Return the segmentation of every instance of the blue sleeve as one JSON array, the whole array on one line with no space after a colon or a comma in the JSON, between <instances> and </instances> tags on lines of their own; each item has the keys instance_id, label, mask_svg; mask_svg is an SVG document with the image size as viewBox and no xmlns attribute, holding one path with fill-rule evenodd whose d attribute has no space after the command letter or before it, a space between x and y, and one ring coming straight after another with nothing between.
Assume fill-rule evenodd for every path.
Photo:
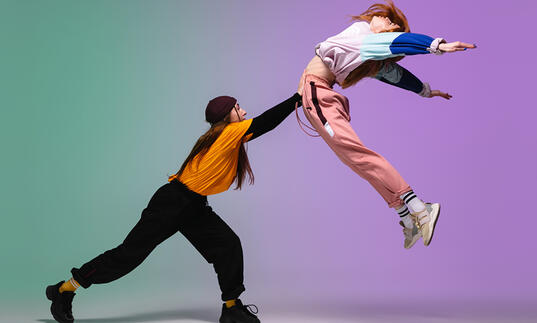
<instances>
[{"instance_id":1,"label":"blue sleeve","mask_svg":"<svg viewBox=\"0 0 537 323\"><path fill-rule=\"evenodd\" d=\"M414 75L409 71L403 67L396 63L385 63L381 69L375 77L379 80L383 82L400 88L414 92L419 94L423 89L423 83Z\"/></svg>"},{"instance_id":2,"label":"blue sleeve","mask_svg":"<svg viewBox=\"0 0 537 323\"><path fill-rule=\"evenodd\" d=\"M425 35L412 33L392 32L388 32L384 33L376 33L365 36L360 47L360 53L361 61L372 60L382 60L393 57L409 55L424 54L430 53L429 50L434 40L432 37Z\"/></svg>"},{"instance_id":3,"label":"blue sleeve","mask_svg":"<svg viewBox=\"0 0 537 323\"><path fill-rule=\"evenodd\" d=\"M429 48L434 40L432 37L426 35L413 33L402 33L393 40L390 46L390 50L392 54L401 54L410 55L423 54L427 54L430 52L426 49Z\"/></svg>"}]
</instances>

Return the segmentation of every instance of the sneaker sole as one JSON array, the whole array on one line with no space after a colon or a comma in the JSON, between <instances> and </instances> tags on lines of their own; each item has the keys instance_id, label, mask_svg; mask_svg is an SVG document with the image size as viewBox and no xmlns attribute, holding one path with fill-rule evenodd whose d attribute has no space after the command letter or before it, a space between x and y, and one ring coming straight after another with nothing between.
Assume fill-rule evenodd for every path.
<instances>
[{"instance_id":1,"label":"sneaker sole","mask_svg":"<svg viewBox=\"0 0 537 323\"><path fill-rule=\"evenodd\" d=\"M411 242L411 244L407 247L403 247L408 250L414 246L419 240L421 237L422 236L418 236L415 240ZM431 238L432 240L432 237Z\"/></svg>"},{"instance_id":2,"label":"sneaker sole","mask_svg":"<svg viewBox=\"0 0 537 323\"><path fill-rule=\"evenodd\" d=\"M429 246L430 244L433 239L435 231L435 228L440 215L441 210L441 206L442 205L438 204L438 212L435 219L434 219L432 228L431 237L429 240L430 241L426 244L424 243L425 246Z\"/></svg>"},{"instance_id":3,"label":"sneaker sole","mask_svg":"<svg viewBox=\"0 0 537 323\"><path fill-rule=\"evenodd\" d=\"M46 298L53 302L53 298L54 288L56 288L56 285L51 285L46 288ZM54 311L53 310L53 304L51 304L50 311L53 317L57 322L64 323L70 323L75 321L69 321L63 320L55 315Z\"/></svg>"},{"instance_id":4,"label":"sneaker sole","mask_svg":"<svg viewBox=\"0 0 537 323\"><path fill-rule=\"evenodd\" d=\"M239 322L239 321L229 318L225 318L225 319L220 318L219 321L219 323L235 323Z\"/></svg>"},{"instance_id":5,"label":"sneaker sole","mask_svg":"<svg viewBox=\"0 0 537 323\"><path fill-rule=\"evenodd\" d=\"M239 321L231 319L223 319L225 320L220 319L219 322L220 323L237 323L242 322L244 321Z\"/></svg>"}]
</instances>

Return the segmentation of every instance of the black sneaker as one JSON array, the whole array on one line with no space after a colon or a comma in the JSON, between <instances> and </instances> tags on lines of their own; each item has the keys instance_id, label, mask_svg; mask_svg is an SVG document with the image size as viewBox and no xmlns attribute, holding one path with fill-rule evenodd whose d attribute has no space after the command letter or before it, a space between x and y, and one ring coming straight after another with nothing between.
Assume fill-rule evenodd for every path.
<instances>
[{"instance_id":1,"label":"black sneaker","mask_svg":"<svg viewBox=\"0 0 537 323\"><path fill-rule=\"evenodd\" d=\"M65 282L62 281L55 285L51 285L46 288L46 295L48 299L52 301L51 308L51 312L54 318L57 322L64 323L71 323L75 321L72 314L72 300L76 294L73 292L68 292L68 291L61 293L59 291L60 286Z\"/></svg>"},{"instance_id":2,"label":"black sneaker","mask_svg":"<svg viewBox=\"0 0 537 323\"><path fill-rule=\"evenodd\" d=\"M252 304L248 305L243 305L240 299L236 299L236 304L228 309L224 303L221 316L219 320L220 323L260 323L260 321L255 314L259 313L258 312L257 306ZM250 307L255 308L255 311L251 310Z\"/></svg>"}]
</instances>

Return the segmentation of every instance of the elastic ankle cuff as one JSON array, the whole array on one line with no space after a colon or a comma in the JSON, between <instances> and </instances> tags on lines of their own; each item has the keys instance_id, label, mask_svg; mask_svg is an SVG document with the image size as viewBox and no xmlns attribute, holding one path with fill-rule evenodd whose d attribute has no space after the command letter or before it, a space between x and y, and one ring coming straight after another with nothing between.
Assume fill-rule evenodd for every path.
<instances>
[{"instance_id":1,"label":"elastic ankle cuff","mask_svg":"<svg viewBox=\"0 0 537 323\"><path fill-rule=\"evenodd\" d=\"M72 277L79 283L81 287L85 288L85 289L90 287L92 283L88 280L83 277L78 268L72 268L71 271Z\"/></svg>"},{"instance_id":2,"label":"elastic ankle cuff","mask_svg":"<svg viewBox=\"0 0 537 323\"><path fill-rule=\"evenodd\" d=\"M238 299L241 294L245 291L245 288L243 284L241 284L241 285L230 291L225 291L227 292L222 293L221 298L224 302L231 300Z\"/></svg>"}]
</instances>

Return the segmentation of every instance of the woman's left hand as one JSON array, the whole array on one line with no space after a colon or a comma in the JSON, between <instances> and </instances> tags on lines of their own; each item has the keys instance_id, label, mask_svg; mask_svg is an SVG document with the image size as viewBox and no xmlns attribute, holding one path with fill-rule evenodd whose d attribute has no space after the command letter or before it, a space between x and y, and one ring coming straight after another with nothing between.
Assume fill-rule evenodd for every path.
<instances>
[{"instance_id":1,"label":"woman's left hand","mask_svg":"<svg viewBox=\"0 0 537 323\"><path fill-rule=\"evenodd\" d=\"M448 100L452 98L452 95L443 92L438 90L431 90L431 95L428 97L431 98L437 96L439 96L443 98Z\"/></svg>"},{"instance_id":2,"label":"woman's left hand","mask_svg":"<svg viewBox=\"0 0 537 323\"><path fill-rule=\"evenodd\" d=\"M477 47L475 44L471 44L458 41L454 42L448 43L440 43L438 49L442 52L450 52L463 51L467 49L473 49Z\"/></svg>"}]
</instances>

